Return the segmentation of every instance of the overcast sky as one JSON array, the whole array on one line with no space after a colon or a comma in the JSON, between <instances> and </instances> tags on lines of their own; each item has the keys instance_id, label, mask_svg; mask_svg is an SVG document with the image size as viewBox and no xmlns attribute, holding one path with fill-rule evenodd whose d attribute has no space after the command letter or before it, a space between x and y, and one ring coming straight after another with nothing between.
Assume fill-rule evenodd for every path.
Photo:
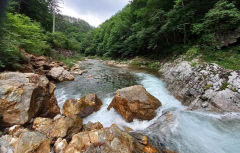
<instances>
[{"instance_id":1,"label":"overcast sky","mask_svg":"<svg viewBox=\"0 0 240 153\"><path fill-rule=\"evenodd\" d=\"M60 9L62 14L78 18L82 19L86 21L91 24L91 25L96 27L102 23L107 19L108 19L113 15L123 8L125 6L126 6L129 0L63 0L63 2L60 7L62 7Z\"/></svg>"}]
</instances>

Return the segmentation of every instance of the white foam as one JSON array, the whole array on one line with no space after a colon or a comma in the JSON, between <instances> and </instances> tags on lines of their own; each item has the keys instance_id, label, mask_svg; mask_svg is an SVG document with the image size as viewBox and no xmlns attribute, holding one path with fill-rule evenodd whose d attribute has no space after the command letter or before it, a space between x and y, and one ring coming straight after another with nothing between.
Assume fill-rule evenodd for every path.
<instances>
[{"instance_id":1,"label":"white foam","mask_svg":"<svg viewBox=\"0 0 240 153\"><path fill-rule=\"evenodd\" d=\"M98 122L98 121L102 123L104 127L108 127L112 125L112 124L116 124L122 127L128 127L134 130L143 130L154 123L158 117L160 117L162 113L162 111L171 108L182 108L181 103L172 96L170 95L169 94L165 87L163 82L159 79L151 75L142 73L137 73L136 76L140 78L139 84L143 85L145 87L147 91L157 98L162 102L163 106L156 110L157 114L155 118L149 121L144 121L136 119L133 120L133 122L129 123L124 120L121 115L112 108L109 112L107 109L108 106L111 102L113 97L110 97L103 99L103 105L100 110L94 113L83 120L85 124L89 121L94 122Z\"/></svg>"}]
</instances>

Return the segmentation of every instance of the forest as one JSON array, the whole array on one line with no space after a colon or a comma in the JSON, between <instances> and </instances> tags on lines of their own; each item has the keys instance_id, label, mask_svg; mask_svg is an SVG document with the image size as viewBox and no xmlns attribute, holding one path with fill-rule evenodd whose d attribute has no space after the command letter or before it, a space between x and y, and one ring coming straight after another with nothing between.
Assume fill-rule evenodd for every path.
<instances>
[{"instance_id":1,"label":"forest","mask_svg":"<svg viewBox=\"0 0 240 153\"><path fill-rule=\"evenodd\" d=\"M9 0L5 8L5 12L1 19L2 23L0 29L0 38L1 36L0 45L1 54L0 59L0 70L9 69L19 69L24 61L25 59L19 51L23 49L29 53L36 55L52 56L58 59L62 59L60 55L53 55L52 49L61 49L77 51L81 49L80 43L83 39L88 31L94 28L86 22L82 20L73 18L59 14L58 5L58 1L52 0L44 1L46 0ZM53 13L57 14L56 15L56 31L52 33L53 21Z\"/></svg>"},{"instance_id":2,"label":"forest","mask_svg":"<svg viewBox=\"0 0 240 153\"><path fill-rule=\"evenodd\" d=\"M19 65L24 58L19 54L19 49L24 49L28 52L33 54L51 56L53 48L62 48L75 51L76 53L88 56L93 56L106 57L116 59L121 59L132 58L136 56L141 56L156 60L168 57L174 57L185 53L202 56L204 60L217 63L231 69L240 69L240 56L239 37L233 38L231 33L236 33L240 31L240 0L171 0L167 1L163 0L132 0L127 6L96 28L94 28L86 22L82 20L60 15L58 8L58 2L54 0L10 0L6 9L7 11L4 18L4 23L1 27L1 34L0 49L1 51L0 64L1 69L15 67ZM53 12L56 12L56 32L52 32L52 26Z\"/></svg>"},{"instance_id":3,"label":"forest","mask_svg":"<svg viewBox=\"0 0 240 153\"><path fill-rule=\"evenodd\" d=\"M146 56L152 59L159 59L169 57L171 57L188 52L188 54L201 54L206 61L215 62L228 68L235 69L240 69L240 55L239 40L232 45L227 42L228 41L229 33L235 33L235 31L239 31L240 25L240 0L171 0L167 1L163 0L134 0L122 10L97 28L89 32L87 36L82 43L82 48L81 52L87 55L93 55L110 57L115 58L128 58L138 56ZM222 42L222 38L223 38L226 42Z\"/></svg>"}]
</instances>

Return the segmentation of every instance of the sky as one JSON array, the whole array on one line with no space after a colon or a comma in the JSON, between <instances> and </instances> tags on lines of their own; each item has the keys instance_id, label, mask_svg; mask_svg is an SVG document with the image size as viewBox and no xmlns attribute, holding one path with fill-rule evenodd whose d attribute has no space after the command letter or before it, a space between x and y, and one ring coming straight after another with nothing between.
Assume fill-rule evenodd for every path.
<instances>
[{"instance_id":1,"label":"sky","mask_svg":"<svg viewBox=\"0 0 240 153\"><path fill-rule=\"evenodd\" d=\"M96 27L98 26L106 20L108 19L123 8L123 7L127 5L129 0L61 0L63 1L60 5L60 10L62 14L78 18L82 19L86 21L91 25Z\"/></svg>"}]
</instances>

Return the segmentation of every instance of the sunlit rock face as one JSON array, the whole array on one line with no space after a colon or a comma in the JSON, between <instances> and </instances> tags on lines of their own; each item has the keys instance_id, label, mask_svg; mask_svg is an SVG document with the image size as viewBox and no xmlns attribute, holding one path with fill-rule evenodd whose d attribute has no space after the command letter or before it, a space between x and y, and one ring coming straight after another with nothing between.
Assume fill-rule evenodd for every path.
<instances>
[{"instance_id":1,"label":"sunlit rock face","mask_svg":"<svg viewBox=\"0 0 240 153\"><path fill-rule=\"evenodd\" d=\"M109 109L112 107L120 113L124 118L127 122L132 122L134 118L145 120L149 120L153 119L156 115L155 111L159 106L160 108L161 104L159 100L146 91L146 90L143 86L137 85L117 90L117 91L115 96L108 108Z\"/></svg>"},{"instance_id":2,"label":"sunlit rock face","mask_svg":"<svg viewBox=\"0 0 240 153\"><path fill-rule=\"evenodd\" d=\"M138 140L130 135L126 132L119 129L116 125L112 125L111 127L98 130L96 130L84 132L79 133L73 136L71 141L65 150L65 153L80 152L100 152L104 153L108 152L119 153L126 153L141 152L156 153L158 152L155 148L151 146L150 146L147 141L144 145L142 142L141 144L142 140Z\"/></svg>"},{"instance_id":3,"label":"sunlit rock face","mask_svg":"<svg viewBox=\"0 0 240 153\"><path fill-rule=\"evenodd\" d=\"M34 120L33 125L33 129L40 132L44 134L50 138L59 138L70 137L71 139L71 136L81 131L82 127L82 120L79 116L73 115L75 116L67 117L62 116L58 115L55 119L43 118L41 118L39 117Z\"/></svg>"},{"instance_id":4,"label":"sunlit rock face","mask_svg":"<svg viewBox=\"0 0 240 153\"><path fill-rule=\"evenodd\" d=\"M28 152L41 153L49 153L50 151L50 140L44 135L39 132L34 131L30 131L30 130L18 125L10 127L8 135L3 135L5 136L0 137L0 152L3 153L24 153Z\"/></svg>"},{"instance_id":5,"label":"sunlit rock face","mask_svg":"<svg viewBox=\"0 0 240 153\"><path fill-rule=\"evenodd\" d=\"M53 91L49 90L50 85L49 81L46 77L31 73L8 72L6 73L0 73L0 112L1 119L0 117L1 126L9 126L18 124L21 125L26 123L30 120L36 115L43 116L48 116L52 117L59 113L59 109L56 98L54 95Z\"/></svg>"},{"instance_id":6,"label":"sunlit rock face","mask_svg":"<svg viewBox=\"0 0 240 153\"><path fill-rule=\"evenodd\" d=\"M63 107L62 111L63 115L67 116L78 115L81 117L85 117L89 115L95 111L98 111L100 108L102 104L102 101L98 98L96 94L89 94L85 96L78 100L72 99L67 100L63 106Z\"/></svg>"}]
</instances>

